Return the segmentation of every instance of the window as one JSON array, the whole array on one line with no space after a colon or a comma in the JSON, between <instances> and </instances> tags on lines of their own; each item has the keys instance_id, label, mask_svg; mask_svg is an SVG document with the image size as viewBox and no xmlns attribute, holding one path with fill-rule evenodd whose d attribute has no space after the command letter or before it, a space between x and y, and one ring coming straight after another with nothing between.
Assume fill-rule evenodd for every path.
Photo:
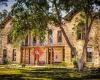
<instances>
[{"instance_id":1,"label":"window","mask_svg":"<svg viewBox=\"0 0 100 80\"><path fill-rule=\"evenodd\" d=\"M36 36L33 36L33 45L36 45Z\"/></svg>"},{"instance_id":2,"label":"window","mask_svg":"<svg viewBox=\"0 0 100 80\"><path fill-rule=\"evenodd\" d=\"M3 63L6 64L7 62L7 49L3 49Z\"/></svg>"},{"instance_id":3,"label":"window","mask_svg":"<svg viewBox=\"0 0 100 80\"><path fill-rule=\"evenodd\" d=\"M40 45L43 45L45 38L45 36L39 36Z\"/></svg>"},{"instance_id":4,"label":"window","mask_svg":"<svg viewBox=\"0 0 100 80\"><path fill-rule=\"evenodd\" d=\"M28 36L26 36L25 42L25 46L28 46Z\"/></svg>"},{"instance_id":5,"label":"window","mask_svg":"<svg viewBox=\"0 0 100 80\"><path fill-rule=\"evenodd\" d=\"M92 62L92 48L91 47L87 47L87 53L86 58L87 62Z\"/></svg>"},{"instance_id":6,"label":"window","mask_svg":"<svg viewBox=\"0 0 100 80\"><path fill-rule=\"evenodd\" d=\"M31 35L29 35L29 44L30 46L32 41L31 40Z\"/></svg>"},{"instance_id":7,"label":"window","mask_svg":"<svg viewBox=\"0 0 100 80\"><path fill-rule=\"evenodd\" d=\"M25 40L22 41L22 46L26 45L25 44Z\"/></svg>"},{"instance_id":8,"label":"window","mask_svg":"<svg viewBox=\"0 0 100 80\"><path fill-rule=\"evenodd\" d=\"M13 49L12 60L12 61L16 61L16 49Z\"/></svg>"},{"instance_id":9,"label":"window","mask_svg":"<svg viewBox=\"0 0 100 80\"><path fill-rule=\"evenodd\" d=\"M77 39L81 39L84 40L85 34L85 28L84 23L80 23L79 25L78 23L76 34L77 32Z\"/></svg>"},{"instance_id":10,"label":"window","mask_svg":"<svg viewBox=\"0 0 100 80\"><path fill-rule=\"evenodd\" d=\"M11 43L11 39L9 35L7 35L7 42L8 44Z\"/></svg>"},{"instance_id":11,"label":"window","mask_svg":"<svg viewBox=\"0 0 100 80\"><path fill-rule=\"evenodd\" d=\"M58 43L61 43L62 41L62 32L60 31L58 31L57 37Z\"/></svg>"},{"instance_id":12,"label":"window","mask_svg":"<svg viewBox=\"0 0 100 80\"><path fill-rule=\"evenodd\" d=\"M51 29L48 31L48 40L50 41L48 41L51 45L53 42L53 33Z\"/></svg>"},{"instance_id":13,"label":"window","mask_svg":"<svg viewBox=\"0 0 100 80\"><path fill-rule=\"evenodd\" d=\"M71 61L75 60L75 55L72 51L71 49Z\"/></svg>"},{"instance_id":14,"label":"window","mask_svg":"<svg viewBox=\"0 0 100 80\"><path fill-rule=\"evenodd\" d=\"M7 49L3 49L3 59L7 58Z\"/></svg>"}]
</instances>

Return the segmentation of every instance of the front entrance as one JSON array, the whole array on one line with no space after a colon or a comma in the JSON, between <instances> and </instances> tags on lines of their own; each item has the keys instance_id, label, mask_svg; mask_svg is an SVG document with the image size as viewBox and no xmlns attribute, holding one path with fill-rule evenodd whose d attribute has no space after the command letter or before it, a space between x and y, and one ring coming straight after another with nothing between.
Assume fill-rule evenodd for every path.
<instances>
[{"instance_id":1,"label":"front entrance","mask_svg":"<svg viewBox=\"0 0 100 80\"><path fill-rule=\"evenodd\" d=\"M56 46L58 47L49 47L48 50L48 64L58 63L62 63L60 62L64 61L65 57L65 54L64 47L60 47Z\"/></svg>"},{"instance_id":2,"label":"front entrance","mask_svg":"<svg viewBox=\"0 0 100 80\"><path fill-rule=\"evenodd\" d=\"M48 64L52 64L53 62L53 56L54 56L53 52L53 48L48 48Z\"/></svg>"},{"instance_id":3,"label":"front entrance","mask_svg":"<svg viewBox=\"0 0 100 80\"><path fill-rule=\"evenodd\" d=\"M65 55L64 46L47 46L43 47L39 47L39 51L38 48L34 47L22 47L21 52L21 63L28 64L32 64L36 65L37 64L41 65L48 64L59 63L63 61L64 61L65 57Z\"/></svg>"},{"instance_id":4,"label":"front entrance","mask_svg":"<svg viewBox=\"0 0 100 80\"><path fill-rule=\"evenodd\" d=\"M22 48L21 51L21 63L28 64L30 64L30 48Z\"/></svg>"}]
</instances>

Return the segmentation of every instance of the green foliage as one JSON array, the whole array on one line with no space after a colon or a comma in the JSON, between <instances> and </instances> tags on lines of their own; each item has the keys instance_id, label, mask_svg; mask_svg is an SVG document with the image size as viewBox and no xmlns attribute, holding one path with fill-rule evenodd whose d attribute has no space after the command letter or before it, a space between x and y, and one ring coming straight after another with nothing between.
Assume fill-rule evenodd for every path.
<instances>
[{"instance_id":1,"label":"green foliage","mask_svg":"<svg viewBox=\"0 0 100 80\"><path fill-rule=\"evenodd\" d=\"M76 13L80 11L86 12L85 17L87 13L88 14L90 18L92 14L93 16L94 14L93 15L94 11L94 3L96 6L96 2L95 4L94 0L90 1L92 0L66 0L68 1L64 0L17 0L17 2L13 5L12 9L13 21L13 27L10 33L11 39L12 37L12 42L18 41L17 42L23 39L25 39L26 36L31 33L34 35L32 36L36 35L40 36L41 34L42 38L41 39L42 41L44 37L43 34L44 36L46 29L47 31L47 25L48 23L52 23L52 22L57 25L62 25L63 18L63 14L61 13L66 12L66 16L68 13L69 15L72 10L75 10ZM80 26L82 22L80 22L78 26L79 26ZM72 18L74 15L74 13L72 13ZM69 18L73 19L70 17L69 17ZM78 28L80 27L76 27Z\"/></svg>"},{"instance_id":2,"label":"green foliage","mask_svg":"<svg viewBox=\"0 0 100 80\"><path fill-rule=\"evenodd\" d=\"M41 2L40 6L39 4L34 2L35 3L31 4L31 1L23 2L19 0L13 7L12 12L13 16L14 14L13 21L13 27L10 33L10 37L12 38L12 42L16 42L15 41L17 42L22 40L25 39L28 34L32 33L34 37L34 35L42 36L43 37L45 33L45 31L47 28L48 19L45 13L41 11L41 8L45 10L44 8L44 4L43 6Z\"/></svg>"},{"instance_id":3,"label":"green foliage","mask_svg":"<svg viewBox=\"0 0 100 80\"><path fill-rule=\"evenodd\" d=\"M9 64L12 62L10 60L6 58L6 59L3 60L3 64L6 64L4 65Z\"/></svg>"},{"instance_id":4,"label":"green foliage","mask_svg":"<svg viewBox=\"0 0 100 80\"><path fill-rule=\"evenodd\" d=\"M73 63L68 61L64 61L60 63L59 66L70 67L74 66L73 65Z\"/></svg>"},{"instance_id":5,"label":"green foliage","mask_svg":"<svg viewBox=\"0 0 100 80\"><path fill-rule=\"evenodd\" d=\"M82 19L79 19L78 23L73 27L73 29L76 33L78 39L81 39L82 38L82 34L85 34L85 21L82 17ZM82 16L83 18L83 15Z\"/></svg>"},{"instance_id":6,"label":"green foliage","mask_svg":"<svg viewBox=\"0 0 100 80\"><path fill-rule=\"evenodd\" d=\"M64 61L59 64L61 66L67 67L68 64Z\"/></svg>"},{"instance_id":7,"label":"green foliage","mask_svg":"<svg viewBox=\"0 0 100 80\"><path fill-rule=\"evenodd\" d=\"M12 42L16 42L14 41L18 42L26 38L27 35L31 33L34 35L32 36L36 35L40 36L40 40L42 41L44 40L44 36L45 32L47 29L47 24L52 21L54 22L52 23L59 24L59 21L58 16L55 10L55 6L54 8L55 2L55 0L51 1L53 0L45 0L41 1L41 0L39 1L35 0L37 1L33 0L17 0L17 3L14 4L12 8L12 15L14 15L13 20L13 27L9 35L10 35L10 36L12 40ZM58 6L61 11L60 7L61 9L62 7L62 3L60 4L61 1L57 1L59 2L56 2L57 4L57 8ZM50 4L51 2L52 6Z\"/></svg>"}]
</instances>

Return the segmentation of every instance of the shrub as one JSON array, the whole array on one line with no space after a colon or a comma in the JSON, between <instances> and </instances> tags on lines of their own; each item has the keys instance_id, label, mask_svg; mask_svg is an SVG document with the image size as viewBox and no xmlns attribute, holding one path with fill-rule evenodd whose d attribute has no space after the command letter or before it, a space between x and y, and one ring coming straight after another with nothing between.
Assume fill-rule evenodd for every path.
<instances>
[{"instance_id":1,"label":"shrub","mask_svg":"<svg viewBox=\"0 0 100 80\"><path fill-rule=\"evenodd\" d=\"M4 65L12 63L9 61L11 60L8 60L7 58L3 60L3 63Z\"/></svg>"},{"instance_id":2,"label":"shrub","mask_svg":"<svg viewBox=\"0 0 100 80\"><path fill-rule=\"evenodd\" d=\"M26 64L23 63L22 66L22 68L25 68Z\"/></svg>"}]
</instances>

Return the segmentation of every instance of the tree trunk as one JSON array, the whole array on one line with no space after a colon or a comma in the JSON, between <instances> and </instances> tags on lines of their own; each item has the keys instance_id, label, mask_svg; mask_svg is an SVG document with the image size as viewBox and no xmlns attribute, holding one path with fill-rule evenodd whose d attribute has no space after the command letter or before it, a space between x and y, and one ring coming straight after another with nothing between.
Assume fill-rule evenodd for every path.
<instances>
[{"instance_id":1,"label":"tree trunk","mask_svg":"<svg viewBox=\"0 0 100 80\"><path fill-rule=\"evenodd\" d=\"M84 42L83 51L82 51L82 55L80 59L78 59L78 69L79 69L79 71L83 71L84 68L84 65L85 65L85 56L87 52L87 46L89 41L89 35L92 27L92 23L93 23L94 19L91 18L91 20L90 25L88 20L89 20L89 15L86 15L86 25L85 28L86 30L85 31L87 31L85 32L85 37L84 40L85 42ZM89 24L89 25L88 24Z\"/></svg>"},{"instance_id":2,"label":"tree trunk","mask_svg":"<svg viewBox=\"0 0 100 80\"><path fill-rule=\"evenodd\" d=\"M78 70L80 71L83 71L84 70L85 60L85 55L87 52L87 45L84 45L82 55L80 59L79 58L77 62L78 66Z\"/></svg>"},{"instance_id":3,"label":"tree trunk","mask_svg":"<svg viewBox=\"0 0 100 80\"><path fill-rule=\"evenodd\" d=\"M77 55L77 53L76 49L71 43L69 40L68 36L67 36L63 27L61 25L60 28L66 41L71 50L74 55Z\"/></svg>"},{"instance_id":4,"label":"tree trunk","mask_svg":"<svg viewBox=\"0 0 100 80\"><path fill-rule=\"evenodd\" d=\"M55 7L58 19L59 23L59 27L61 30L66 41L71 50L74 55L78 54L77 53L76 49L71 43L67 35L66 34L66 33L63 27L62 26L62 22L60 14L60 11L57 7L57 5L55 1L54 3Z\"/></svg>"}]
</instances>

